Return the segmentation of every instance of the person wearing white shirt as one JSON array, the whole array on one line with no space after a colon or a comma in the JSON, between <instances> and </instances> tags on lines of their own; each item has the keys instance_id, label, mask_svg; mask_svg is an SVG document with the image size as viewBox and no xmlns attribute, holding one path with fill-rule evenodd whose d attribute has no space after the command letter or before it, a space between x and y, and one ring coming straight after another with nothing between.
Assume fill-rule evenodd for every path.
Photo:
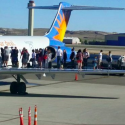
<instances>
[{"instance_id":1,"label":"person wearing white shirt","mask_svg":"<svg viewBox=\"0 0 125 125\"><path fill-rule=\"evenodd\" d=\"M35 60L36 62L36 54L34 50L32 50L32 67L34 68L36 65Z\"/></svg>"},{"instance_id":2,"label":"person wearing white shirt","mask_svg":"<svg viewBox=\"0 0 125 125\"><path fill-rule=\"evenodd\" d=\"M57 55L57 68L61 68L61 62L63 54L63 52L60 48L60 46L58 46Z\"/></svg>"},{"instance_id":3,"label":"person wearing white shirt","mask_svg":"<svg viewBox=\"0 0 125 125\"><path fill-rule=\"evenodd\" d=\"M100 50L100 52L98 58L98 68L101 69L102 58L102 54L103 50Z\"/></svg>"},{"instance_id":4,"label":"person wearing white shirt","mask_svg":"<svg viewBox=\"0 0 125 125\"><path fill-rule=\"evenodd\" d=\"M48 50L48 60L47 58L48 62L48 68L51 69L52 67L52 55L51 50Z\"/></svg>"}]
</instances>

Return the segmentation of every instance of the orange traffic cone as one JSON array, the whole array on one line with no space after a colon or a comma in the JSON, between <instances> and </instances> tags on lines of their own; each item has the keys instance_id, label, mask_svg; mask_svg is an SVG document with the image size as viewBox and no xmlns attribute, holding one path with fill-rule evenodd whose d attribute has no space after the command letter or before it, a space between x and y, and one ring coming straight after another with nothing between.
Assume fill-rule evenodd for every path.
<instances>
[{"instance_id":1,"label":"orange traffic cone","mask_svg":"<svg viewBox=\"0 0 125 125\"><path fill-rule=\"evenodd\" d=\"M20 125L24 125L23 116L23 111L21 107L19 110L20 123Z\"/></svg>"},{"instance_id":2,"label":"orange traffic cone","mask_svg":"<svg viewBox=\"0 0 125 125\"><path fill-rule=\"evenodd\" d=\"M75 77L75 81L79 80L78 79L78 74L76 72Z\"/></svg>"},{"instance_id":3,"label":"orange traffic cone","mask_svg":"<svg viewBox=\"0 0 125 125\"><path fill-rule=\"evenodd\" d=\"M28 115L28 125L31 125L31 108L29 106Z\"/></svg>"},{"instance_id":4,"label":"orange traffic cone","mask_svg":"<svg viewBox=\"0 0 125 125\"><path fill-rule=\"evenodd\" d=\"M35 106L34 115L34 125L37 125L37 106Z\"/></svg>"}]
</instances>

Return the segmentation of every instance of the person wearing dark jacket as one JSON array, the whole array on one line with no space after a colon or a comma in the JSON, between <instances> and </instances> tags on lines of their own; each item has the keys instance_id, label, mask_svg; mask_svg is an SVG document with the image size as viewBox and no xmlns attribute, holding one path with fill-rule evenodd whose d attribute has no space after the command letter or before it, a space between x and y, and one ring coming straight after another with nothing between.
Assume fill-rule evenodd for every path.
<instances>
[{"instance_id":1,"label":"person wearing dark jacket","mask_svg":"<svg viewBox=\"0 0 125 125\"><path fill-rule=\"evenodd\" d=\"M4 63L4 50L1 46L1 50L2 62L2 66ZM5 66L5 65L4 64L4 66Z\"/></svg>"},{"instance_id":2,"label":"person wearing dark jacket","mask_svg":"<svg viewBox=\"0 0 125 125\"><path fill-rule=\"evenodd\" d=\"M63 65L65 69L66 67L67 54L66 50L64 48L63 53Z\"/></svg>"},{"instance_id":3,"label":"person wearing dark jacket","mask_svg":"<svg viewBox=\"0 0 125 125\"><path fill-rule=\"evenodd\" d=\"M12 62L12 66L18 66L18 50L16 46L15 49L12 50L11 54Z\"/></svg>"},{"instance_id":4,"label":"person wearing dark jacket","mask_svg":"<svg viewBox=\"0 0 125 125\"><path fill-rule=\"evenodd\" d=\"M75 53L73 48L70 56L71 63L71 67L74 68L75 68Z\"/></svg>"}]
</instances>

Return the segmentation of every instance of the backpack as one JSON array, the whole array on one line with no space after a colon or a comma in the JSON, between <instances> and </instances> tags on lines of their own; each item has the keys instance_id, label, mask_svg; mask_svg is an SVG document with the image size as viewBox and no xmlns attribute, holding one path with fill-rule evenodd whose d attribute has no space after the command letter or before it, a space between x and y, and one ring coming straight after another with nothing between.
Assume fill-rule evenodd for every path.
<instances>
[{"instance_id":1,"label":"backpack","mask_svg":"<svg viewBox=\"0 0 125 125\"><path fill-rule=\"evenodd\" d=\"M110 56L106 59L108 61L106 62L111 62L112 55Z\"/></svg>"}]
</instances>

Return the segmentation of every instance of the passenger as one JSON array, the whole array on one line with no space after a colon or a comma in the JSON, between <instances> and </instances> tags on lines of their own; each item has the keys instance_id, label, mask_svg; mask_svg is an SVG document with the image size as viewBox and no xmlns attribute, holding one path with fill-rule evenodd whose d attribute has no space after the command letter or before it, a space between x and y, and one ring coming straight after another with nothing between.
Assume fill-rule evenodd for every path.
<instances>
[{"instance_id":1,"label":"passenger","mask_svg":"<svg viewBox=\"0 0 125 125\"><path fill-rule=\"evenodd\" d=\"M107 60L108 62L108 69L112 69L112 55L110 50L109 53Z\"/></svg>"},{"instance_id":2,"label":"passenger","mask_svg":"<svg viewBox=\"0 0 125 125\"><path fill-rule=\"evenodd\" d=\"M84 68L87 69L87 63L89 62L87 62L90 55L89 56L89 51L88 53L86 47L83 51L83 56Z\"/></svg>"},{"instance_id":3,"label":"passenger","mask_svg":"<svg viewBox=\"0 0 125 125\"><path fill-rule=\"evenodd\" d=\"M67 54L66 50L64 48L63 53L63 65L65 69L66 67Z\"/></svg>"},{"instance_id":4,"label":"passenger","mask_svg":"<svg viewBox=\"0 0 125 125\"><path fill-rule=\"evenodd\" d=\"M10 51L7 45L4 50L4 63L5 67L8 67L8 63Z\"/></svg>"},{"instance_id":5,"label":"passenger","mask_svg":"<svg viewBox=\"0 0 125 125\"><path fill-rule=\"evenodd\" d=\"M21 58L22 56L22 69L23 67L23 53L24 53L26 48L24 47L22 50L20 57Z\"/></svg>"},{"instance_id":6,"label":"passenger","mask_svg":"<svg viewBox=\"0 0 125 125\"><path fill-rule=\"evenodd\" d=\"M11 54L12 62L12 66L17 67L18 67L18 50L16 46L15 49L12 49Z\"/></svg>"},{"instance_id":7,"label":"passenger","mask_svg":"<svg viewBox=\"0 0 125 125\"><path fill-rule=\"evenodd\" d=\"M63 52L60 48L60 46L58 46L57 55L57 68L60 69L61 68L61 64L63 53Z\"/></svg>"},{"instance_id":8,"label":"passenger","mask_svg":"<svg viewBox=\"0 0 125 125\"><path fill-rule=\"evenodd\" d=\"M21 53L22 56L24 52L25 52L26 48L24 47Z\"/></svg>"},{"instance_id":9,"label":"passenger","mask_svg":"<svg viewBox=\"0 0 125 125\"><path fill-rule=\"evenodd\" d=\"M75 53L73 48L72 51L70 55L71 64L71 68L73 68L74 70L75 66Z\"/></svg>"},{"instance_id":10,"label":"passenger","mask_svg":"<svg viewBox=\"0 0 125 125\"><path fill-rule=\"evenodd\" d=\"M36 53L36 60L39 67L39 52L37 48Z\"/></svg>"},{"instance_id":11,"label":"passenger","mask_svg":"<svg viewBox=\"0 0 125 125\"><path fill-rule=\"evenodd\" d=\"M98 58L98 69L101 69L102 61L102 54L103 50L100 50L100 52Z\"/></svg>"},{"instance_id":12,"label":"passenger","mask_svg":"<svg viewBox=\"0 0 125 125\"><path fill-rule=\"evenodd\" d=\"M48 53L47 48L45 48L44 53L44 59L43 63L44 61L44 66L42 67L47 68L48 68Z\"/></svg>"},{"instance_id":13,"label":"passenger","mask_svg":"<svg viewBox=\"0 0 125 125\"><path fill-rule=\"evenodd\" d=\"M83 55L81 49L79 49L76 56L78 65L78 69L82 69L83 57Z\"/></svg>"},{"instance_id":14,"label":"passenger","mask_svg":"<svg viewBox=\"0 0 125 125\"><path fill-rule=\"evenodd\" d=\"M27 63L29 59L29 54L26 48L25 50L24 48L22 58L23 68L26 68L27 67Z\"/></svg>"},{"instance_id":15,"label":"passenger","mask_svg":"<svg viewBox=\"0 0 125 125\"><path fill-rule=\"evenodd\" d=\"M121 55L118 60L118 65L119 69L123 70L125 66L125 56L123 55L124 56Z\"/></svg>"},{"instance_id":16,"label":"passenger","mask_svg":"<svg viewBox=\"0 0 125 125\"><path fill-rule=\"evenodd\" d=\"M13 47L11 47L10 54L11 52L10 58L11 56L11 62L13 67L12 55L13 51Z\"/></svg>"},{"instance_id":17,"label":"passenger","mask_svg":"<svg viewBox=\"0 0 125 125\"><path fill-rule=\"evenodd\" d=\"M42 67L43 55L41 47L39 50L39 55L38 62L39 68L43 68Z\"/></svg>"},{"instance_id":18,"label":"passenger","mask_svg":"<svg viewBox=\"0 0 125 125\"><path fill-rule=\"evenodd\" d=\"M94 58L94 64L93 62L94 65L94 69L93 67L94 70L98 68L97 67L98 62L97 57Z\"/></svg>"},{"instance_id":19,"label":"passenger","mask_svg":"<svg viewBox=\"0 0 125 125\"><path fill-rule=\"evenodd\" d=\"M51 50L48 50L48 56L47 54L48 59L47 57L48 63L48 68L51 69L52 67L52 55Z\"/></svg>"},{"instance_id":20,"label":"passenger","mask_svg":"<svg viewBox=\"0 0 125 125\"><path fill-rule=\"evenodd\" d=\"M0 48L0 67L2 67L2 53Z\"/></svg>"},{"instance_id":21,"label":"passenger","mask_svg":"<svg viewBox=\"0 0 125 125\"><path fill-rule=\"evenodd\" d=\"M32 61L31 59L32 63L32 67L35 68L36 66L36 62L35 64L36 58L36 54L33 48L32 53L32 59L31 57Z\"/></svg>"},{"instance_id":22,"label":"passenger","mask_svg":"<svg viewBox=\"0 0 125 125\"><path fill-rule=\"evenodd\" d=\"M2 62L2 67L4 63L4 50L1 46L1 50ZM4 66L5 66L5 65L4 64Z\"/></svg>"}]
</instances>

